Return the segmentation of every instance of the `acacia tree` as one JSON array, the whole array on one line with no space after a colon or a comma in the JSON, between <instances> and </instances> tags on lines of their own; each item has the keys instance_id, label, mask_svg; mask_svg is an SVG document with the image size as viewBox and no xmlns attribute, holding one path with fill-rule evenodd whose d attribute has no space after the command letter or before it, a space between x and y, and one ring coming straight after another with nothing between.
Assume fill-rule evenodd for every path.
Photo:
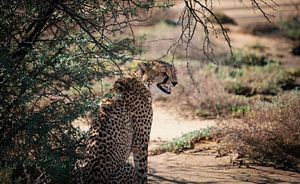
<instances>
[{"instance_id":1,"label":"acacia tree","mask_svg":"<svg viewBox=\"0 0 300 184\"><path fill-rule=\"evenodd\" d=\"M85 135L79 130L72 126L73 121L87 112L97 110L97 103L104 95L95 96L91 89L94 81L100 81L105 77L110 77L123 74L119 66L132 60L141 50L132 29L135 24L146 21L151 17L153 9L171 7L174 3L151 0L150 1L132 0L121 1L116 0L0 0L0 9L0 122L0 170L9 172L9 177L0 179L1 182L30 183L37 182L46 172L54 183L68 180L69 174L77 157L76 150L83 142ZM185 0L185 7L179 19L182 26L182 34L171 47L183 42L187 49L199 23L204 29L205 37L203 44L203 50L207 57L212 60L212 48L210 44L210 33L214 24L209 17L210 15L217 19L212 12L212 1ZM125 29L131 30L132 34L125 37L116 39L113 35ZM230 40L223 26L217 21L230 48ZM255 6L261 10L258 1L251 0Z\"/></svg>"}]
</instances>

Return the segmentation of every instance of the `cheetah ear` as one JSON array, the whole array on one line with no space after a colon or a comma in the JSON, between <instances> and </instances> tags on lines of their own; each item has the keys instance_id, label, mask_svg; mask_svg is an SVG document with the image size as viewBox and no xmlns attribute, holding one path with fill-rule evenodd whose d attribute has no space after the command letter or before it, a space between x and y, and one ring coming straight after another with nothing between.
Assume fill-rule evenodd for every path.
<instances>
[{"instance_id":1,"label":"cheetah ear","mask_svg":"<svg viewBox=\"0 0 300 184\"><path fill-rule=\"evenodd\" d=\"M143 63L139 63L137 67L137 72L139 76L143 76L146 71L148 70L149 64L147 63L141 62Z\"/></svg>"}]
</instances>

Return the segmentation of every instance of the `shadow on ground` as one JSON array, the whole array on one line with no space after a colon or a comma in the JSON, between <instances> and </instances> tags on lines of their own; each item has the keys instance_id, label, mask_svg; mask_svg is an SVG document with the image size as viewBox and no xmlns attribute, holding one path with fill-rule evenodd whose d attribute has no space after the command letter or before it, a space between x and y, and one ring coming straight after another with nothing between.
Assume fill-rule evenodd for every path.
<instances>
[{"instance_id":1,"label":"shadow on ground","mask_svg":"<svg viewBox=\"0 0 300 184\"><path fill-rule=\"evenodd\" d=\"M265 167L255 166L248 168L245 167L239 168L235 166L229 165L229 157L216 158L213 154L202 153L194 154L182 154L178 155L169 153L165 153L165 154L149 157L149 183L160 183L164 184L168 183L179 184L187 183L191 184L212 183L220 184L227 183L282 183L300 184L300 173L288 171L279 170L269 167Z\"/></svg>"}]
</instances>

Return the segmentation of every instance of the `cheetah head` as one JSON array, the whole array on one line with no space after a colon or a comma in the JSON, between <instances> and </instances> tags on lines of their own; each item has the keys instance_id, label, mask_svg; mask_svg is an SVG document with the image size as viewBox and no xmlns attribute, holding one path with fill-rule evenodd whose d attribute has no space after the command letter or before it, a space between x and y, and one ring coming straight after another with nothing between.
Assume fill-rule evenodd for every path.
<instances>
[{"instance_id":1,"label":"cheetah head","mask_svg":"<svg viewBox=\"0 0 300 184\"><path fill-rule=\"evenodd\" d=\"M158 91L164 94L171 94L171 90L173 86L174 87L178 84L175 67L172 65L163 61L152 61L154 62L144 63L139 63L137 69L137 73L140 79L149 90L153 92L154 91Z\"/></svg>"}]
</instances>

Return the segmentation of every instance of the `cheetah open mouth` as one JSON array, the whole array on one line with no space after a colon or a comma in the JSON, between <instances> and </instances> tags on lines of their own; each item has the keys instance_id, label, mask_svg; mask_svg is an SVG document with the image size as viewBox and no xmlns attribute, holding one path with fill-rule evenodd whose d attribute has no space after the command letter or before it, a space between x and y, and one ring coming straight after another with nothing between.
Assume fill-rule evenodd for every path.
<instances>
[{"instance_id":1,"label":"cheetah open mouth","mask_svg":"<svg viewBox=\"0 0 300 184\"><path fill-rule=\"evenodd\" d=\"M163 92L169 95L170 93L171 95L171 86L170 86L166 84L169 79L169 75L168 77L167 74L162 82L157 83L157 87Z\"/></svg>"},{"instance_id":2,"label":"cheetah open mouth","mask_svg":"<svg viewBox=\"0 0 300 184\"><path fill-rule=\"evenodd\" d=\"M167 86L161 83L158 83L157 86L160 90L167 94L171 94L171 86Z\"/></svg>"}]
</instances>

